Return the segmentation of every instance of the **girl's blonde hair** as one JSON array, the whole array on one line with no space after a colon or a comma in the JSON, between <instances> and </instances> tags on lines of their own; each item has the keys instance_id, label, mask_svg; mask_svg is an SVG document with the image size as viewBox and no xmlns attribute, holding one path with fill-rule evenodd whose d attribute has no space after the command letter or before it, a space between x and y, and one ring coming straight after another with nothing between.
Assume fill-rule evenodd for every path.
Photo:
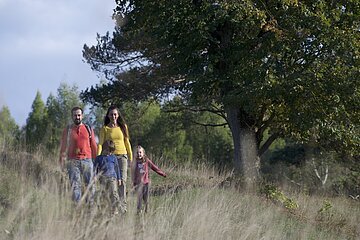
<instances>
[{"instance_id":1,"label":"girl's blonde hair","mask_svg":"<svg viewBox=\"0 0 360 240\"><path fill-rule=\"evenodd\" d=\"M141 145L137 145L136 149L137 148L138 149L142 149L145 155L145 150Z\"/></svg>"},{"instance_id":2,"label":"girl's blonde hair","mask_svg":"<svg viewBox=\"0 0 360 240\"><path fill-rule=\"evenodd\" d=\"M142 159L143 162L145 162L147 158L146 152L144 148L140 145L137 145L136 149L142 149L143 153L144 153L144 157ZM137 151L136 152L136 158L138 158Z\"/></svg>"}]
</instances>

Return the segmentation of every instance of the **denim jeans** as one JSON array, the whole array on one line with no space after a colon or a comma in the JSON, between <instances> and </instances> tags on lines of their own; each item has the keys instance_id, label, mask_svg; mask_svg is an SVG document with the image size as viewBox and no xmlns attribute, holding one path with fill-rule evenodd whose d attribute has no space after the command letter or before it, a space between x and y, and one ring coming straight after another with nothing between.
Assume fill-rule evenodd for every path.
<instances>
[{"instance_id":1,"label":"denim jeans","mask_svg":"<svg viewBox=\"0 0 360 240\"><path fill-rule=\"evenodd\" d=\"M79 160L73 159L68 160L66 165L71 185L72 191L72 198L74 202L79 203L82 198L82 194L86 193L86 202L92 204L94 201L95 185L92 183L94 175L93 167L93 163L92 159L83 159ZM82 190L82 180L85 184L84 193Z\"/></svg>"}]
</instances>

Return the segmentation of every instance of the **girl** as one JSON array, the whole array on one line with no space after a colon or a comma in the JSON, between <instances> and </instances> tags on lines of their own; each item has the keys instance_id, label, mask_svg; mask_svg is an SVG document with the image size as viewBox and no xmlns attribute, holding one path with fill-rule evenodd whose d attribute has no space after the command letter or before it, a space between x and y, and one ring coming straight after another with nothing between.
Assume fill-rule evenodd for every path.
<instances>
[{"instance_id":1,"label":"girl","mask_svg":"<svg viewBox=\"0 0 360 240\"><path fill-rule=\"evenodd\" d=\"M160 175L166 178L166 174L157 166L146 156L145 151L141 145L137 146L136 157L133 176L133 184L137 193L137 211L139 214L142 210L142 202L144 202L145 208L146 213L148 209L149 187L149 181L150 183L149 174L149 168L150 168Z\"/></svg>"}]
</instances>

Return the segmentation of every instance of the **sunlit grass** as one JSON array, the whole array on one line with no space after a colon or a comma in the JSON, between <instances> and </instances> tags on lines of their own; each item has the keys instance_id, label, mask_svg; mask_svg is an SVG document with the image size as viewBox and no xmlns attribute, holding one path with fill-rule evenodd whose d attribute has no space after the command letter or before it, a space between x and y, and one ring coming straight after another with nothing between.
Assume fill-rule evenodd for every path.
<instances>
[{"instance_id":1,"label":"sunlit grass","mask_svg":"<svg viewBox=\"0 0 360 240\"><path fill-rule=\"evenodd\" d=\"M136 198L130 190L128 199L129 209L126 215L110 216L108 209L94 207L89 209L86 205L77 208L70 200L70 193L66 187L66 182L61 182L61 174L57 171L56 158L44 157L40 153L30 156L7 152L6 162L2 154L1 179L1 193L11 192L6 200L8 204L3 206L0 223L0 239L137 239L274 239L357 239L359 235L360 206L358 201L342 198L328 198L292 192L285 193L296 201L300 207L291 212L283 206L270 200L255 191L252 193L242 192L232 186L223 187L222 184L229 174L218 174L216 169L209 169L204 166L195 167L191 166L173 168L170 164L162 167L169 175L166 179L153 174L151 190L154 194L150 197L150 208L147 214L136 215ZM23 161L33 161L33 163L27 163Z\"/></svg>"}]
</instances>

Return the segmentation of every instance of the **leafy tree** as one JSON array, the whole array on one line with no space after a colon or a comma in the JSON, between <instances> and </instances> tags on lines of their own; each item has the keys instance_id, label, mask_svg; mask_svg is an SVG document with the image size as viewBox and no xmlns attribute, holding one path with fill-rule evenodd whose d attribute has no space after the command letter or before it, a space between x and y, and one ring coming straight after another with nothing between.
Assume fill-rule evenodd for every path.
<instances>
[{"instance_id":1,"label":"leafy tree","mask_svg":"<svg viewBox=\"0 0 360 240\"><path fill-rule=\"evenodd\" d=\"M235 168L249 177L256 175L258 157L280 136L288 136L301 141L307 141L315 135L320 145L343 150L347 150L355 154L359 154L359 109L360 95L358 78L360 62L359 54L360 2L356 0L338 1L307 1L287 0L265 1L217 1L211 0L187 1L183 0L169 1L136 1L115 0L117 4L114 17L118 24L113 35L97 36L98 45L92 47L84 46L83 55L92 68L105 73L110 82L102 86L88 89L81 96L88 102L103 102L112 98L119 101L125 99L143 99L150 96L155 97L177 93L182 95L186 106L219 113L225 118L231 130L234 144L234 158ZM268 139L264 139L263 134L268 128L270 135Z\"/></svg>"},{"instance_id":2,"label":"leafy tree","mask_svg":"<svg viewBox=\"0 0 360 240\"><path fill-rule=\"evenodd\" d=\"M86 115L86 122L92 126L94 130L96 136L100 135L99 134L100 129L103 125L104 121L104 117L106 113L107 109L107 107L113 103L114 102L110 101L109 102L100 106L96 104L91 105L89 111ZM100 79L100 86L104 85L106 82L104 79Z\"/></svg>"},{"instance_id":3,"label":"leafy tree","mask_svg":"<svg viewBox=\"0 0 360 240\"><path fill-rule=\"evenodd\" d=\"M19 127L16 123L14 119L11 115L9 108L7 106L3 106L0 111L0 141L3 141L9 143L13 142L18 136L19 132Z\"/></svg>"},{"instance_id":4,"label":"leafy tree","mask_svg":"<svg viewBox=\"0 0 360 240\"><path fill-rule=\"evenodd\" d=\"M99 132L104 123L104 117L106 113L107 110L99 106L94 105L90 107L90 111L86 114L86 123L90 125L94 130L96 136L99 136Z\"/></svg>"},{"instance_id":5,"label":"leafy tree","mask_svg":"<svg viewBox=\"0 0 360 240\"><path fill-rule=\"evenodd\" d=\"M224 120L217 115L207 112L185 112L184 120L184 127L187 132L187 138L190 144L193 148L193 157L200 161L204 159L209 162L215 164L218 166L232 165L231 164L233 153L233 146L231 137L231 133L229 127L223 124Z\"/></svg>"},{"instance_id":6,"label":"leafy tree","mask_svg":"<svg viewBox=\"0 0 360 240\"><path fill-rule=\"evenodd\" d=\"M62 132L63 128L72 122L71 117L71 109L75 106L85 107L84 106L79 97L79 91L77 85L70 86L65 83L61 83L57 90L57 95L50 94L46 102L47 115L46 124L46 140L43 140L46 142L47 148L50 151L56 150L59 145L60 139Z\"/></svg>"},{"instance_id":7,"label":"leafy tree","mask_svg":"<svg viewBox=\"0 0 360 240\"><path fill-rule=\"evenodd\" d=\"M156 124L156 120L160 117L161 111L161 105L157 102L149 100L151 101L127 102L125 102L122 107L124 116L128 125L130 130L131 130L130 135L131 141L133 145L148 145L152 140L148 135L152 128L157 128Z\"/></svg>"},{"instance_id":8,"label":"leafy tree","mask_svg":"<svg viewBox=\"0 0 360 240\"><path fill-rule=\"evenodd\" d=\"M33 149L41 144L43 141L44 136L46 132L46 111L45 104L41 98L41 94L38 90L35 97L35 98L32 104L32 111L30 112L26 121L25 131L25 135L26 143L29 150Z\"/></svg>"}]
</instances>

